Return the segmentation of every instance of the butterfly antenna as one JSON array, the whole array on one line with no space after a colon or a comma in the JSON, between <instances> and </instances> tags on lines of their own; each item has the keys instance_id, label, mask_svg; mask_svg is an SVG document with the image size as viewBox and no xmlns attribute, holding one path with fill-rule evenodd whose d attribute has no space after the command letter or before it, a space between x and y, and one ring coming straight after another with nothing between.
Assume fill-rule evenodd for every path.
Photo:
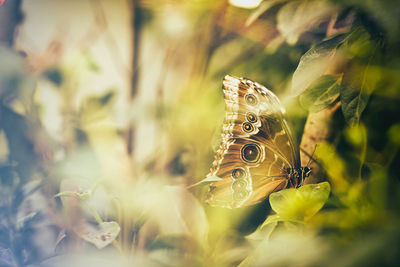
<instances>
[{"instance_id":1,"label":"butterfly antenna","mask_svg":"<svg viewBox=\"0 0 400 267\"><path fill-rule=\"evenodd\" d=\"M312 159L313 161L313 156L316 150L317 146L317 144L316 144L312 153L310 157L309 155L309 160L306 165L307 168L311 162Z\"/></svg>"}]
</instances>

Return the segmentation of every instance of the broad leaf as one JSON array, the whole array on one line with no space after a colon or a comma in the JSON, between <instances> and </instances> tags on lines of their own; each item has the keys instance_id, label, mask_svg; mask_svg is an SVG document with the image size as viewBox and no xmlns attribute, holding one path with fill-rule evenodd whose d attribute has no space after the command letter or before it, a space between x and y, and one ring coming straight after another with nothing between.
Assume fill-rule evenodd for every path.
<instances>
[{"instance_id":1,"label":"broad leaf","mask_svg":"<svg viewBox=\"0 0 400 267\"><path fill-rule=\"evenodd\" d=\"M380 79L381 75L379 68L370 66L369 62L367 65L354 63L350 68L345 74L343 78L343 86L340 87L340 97L342 104L342 111L344 116L346 120L350 125L354 125L358 124L361 116L369 100L369 97L376 87Z\"/></svg>"},{"instance_id":2,"label":"broad leaf","mask_svg":"<svg viewBox=\"0 0 400 267\"><path fill-rule=\"evenodd\" d=\"M303 108L307 109L311 112L317 112L327 107L331 104L339 97L340 89L340 84L342 79L342 75L323 75L312 83L304 92L300 95L299 100Z\"/></svg>"},{"instance_id":3,"label":"broad leaf","mask_svg":"<svg viewBox=\"0 0 400 267\"><path fill-rule=\"evenodd\" d=\"M379 60L380 56L379 52L380 42L376 40L372 39L371 35L364 29L360 27L354 30L343 44L341 49L348 57L352 59L352 64L348 66L344 74L340 94L342 105L342 110L347 123L354 125L358 124L362 113L366 106L370 96L377 86L382 76L381 69L375 65Z\"/></svg>"},{"instance_id":4,"label":"broad leaf","mask_svg":"<svg viewBox=\"0 0 400 267\"><path fill-rule=\"evenodd\" d=\"M269 198L272 209L278 214L272 219L267 218L266 223L274 222L278 220L297 221L307 221L319 211L323 206L328 198L330 191L330 186L328 182L324 182L319 184L313 184L305 185L297 189L292 188L273 193Z\"/></svg>"},{"instance_id":5,"label":"broad leaf","mask_svg":"<svg viewBox=\"0 0 400 267\"><path fill-rule=\"evenodd\" d=\"M345 33L334 37L330 39L324 41L317 45L313 47L302 56L298 65L298 66L293 75L291 88L291 92L293 96L297 96L301 94L327 72L327 70L333 68L337 64L343 59L343 55L339 53L337 49L342 43L346 37Z\"/></svg>"}]
</instances>

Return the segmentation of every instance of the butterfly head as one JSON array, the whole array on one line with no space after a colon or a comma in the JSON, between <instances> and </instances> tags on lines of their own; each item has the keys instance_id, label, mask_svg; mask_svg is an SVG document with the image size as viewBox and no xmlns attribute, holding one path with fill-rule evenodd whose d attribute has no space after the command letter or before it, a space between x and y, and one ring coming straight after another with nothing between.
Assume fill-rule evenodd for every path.
<instances>
[{"instance_id":1,"label":"butterfly head","mask_svg":"<svg viewBox=\"0 0 400 267\"><path fill-rule=\"evenodd\" d=\"M294 170L292 175L290 175L288 176L294 178L294 184L296 188L302 186L306 178L310 175L312 170L311 169L311 168L307 166L305 167L301 167L299 171L295 170Z\"/></svg>"}]
</instances>

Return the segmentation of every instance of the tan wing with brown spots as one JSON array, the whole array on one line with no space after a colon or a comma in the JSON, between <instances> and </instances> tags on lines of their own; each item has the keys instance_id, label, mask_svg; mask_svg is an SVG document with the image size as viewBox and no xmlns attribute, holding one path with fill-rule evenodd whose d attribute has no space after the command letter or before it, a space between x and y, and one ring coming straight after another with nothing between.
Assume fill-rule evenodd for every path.
<instances>
[{"instance_id":1,"label":"tan wing with brown spots","mask_svg":"<svg viewBox=\"0 0 400 267\"><path fill-rule=\"evenodd\" d=\"M299 153L296 149L284 117L285 111L274 94L263 86L246 78L239 78L232 76L226 76L223 82L223 88L226 106L226 114L222 132L222 141L208 176L217 176L223 180L211 184L206 200L209 204L231 208L250 205L260 202L273 192L285 188L288 184L286 169L299 167Z\"/></svg>"}]
</instances>

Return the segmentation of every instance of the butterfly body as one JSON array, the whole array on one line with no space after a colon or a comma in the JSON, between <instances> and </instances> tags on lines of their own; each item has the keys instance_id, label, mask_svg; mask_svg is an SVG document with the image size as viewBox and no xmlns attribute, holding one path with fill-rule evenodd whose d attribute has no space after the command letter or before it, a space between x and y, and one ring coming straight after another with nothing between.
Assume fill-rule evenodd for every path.
<instances>
[{"instance_id":1,"label":"butterfly body","mask_svg":"<svg viewBox=\"0 0 400 267\"><path fill-rule=\"evenodd\" d=\"M274 94L262 85L245 78L240 78L227 75L223 82L223 86L226 108L225 120L222 129L222 140L208 176L220 177L221 181L213 182L210 186L206 201L211 205L232 208L250 205L260 202L274 192L289 187L299 187L310 173L309 167L300 167L300 158L286 121L284 117L285 111L278 99Z\"/></svg>"}]
</instances>

